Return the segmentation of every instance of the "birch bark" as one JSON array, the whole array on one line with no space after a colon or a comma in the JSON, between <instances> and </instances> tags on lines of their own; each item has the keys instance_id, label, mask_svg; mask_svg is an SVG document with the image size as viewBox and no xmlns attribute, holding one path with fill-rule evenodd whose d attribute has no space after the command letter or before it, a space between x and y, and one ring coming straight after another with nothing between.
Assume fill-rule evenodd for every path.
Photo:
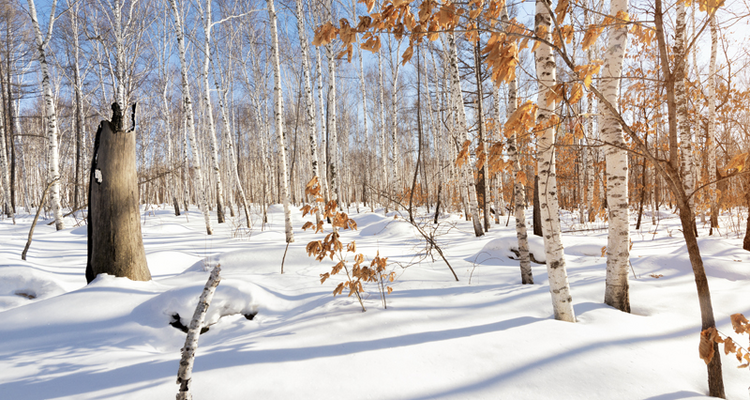
<instances>
[{"instance_id":1,"label":"birch bark","mask_svg":"<svg viewBox=\"0 0 750 400\"><path fill-rule=\"evenodd\" d=\"M380 97L380 145L382 176L381 197L384 193L387 196L385 204L385 213L387 213L390 205L390 199L389 182L387 170L387 160L385 132L386 128L385 121L384 82L383 75L382 48L378 53L379 84L380 88L379 99Z\"/></svg>"},{"instance_id":2,"label":"birch bark","mask_svg":"<svg viewBox=\"0 0 750 400\"><path fill-rule=\"evenodd\" d=\"M6 214L7 217L13 217L13 210L11 204L10 179L9 171L10 171L7 154L6 144L5 125L0 123L0 181L3 191L3 208L0 212ZM3 114L3 107L0 105L0 121L4 121Z\"/></svg>"},{"instance_id":3,"label":"birch bark","mask_svg":"<svg viewBox=\"0 0 750 400\"><path fill-rule=\"evenodd\" d=\"M228 152L230 158L229 162L230 172L238 190L246 218L246 224L247 228L251 228L251 219L247 199L243 185L239 175L237 158L235 154L234 146L232 138L231 129L227 113L226 100L226 92L222 90L219 84L219 80L215 78L216 87L219 94L219 104L223 126L226 137L225 141Z\"/></svg>"},{"instance_id":4,"label":"birch bark","mask_svg":"<svg viewBox=\"0 0 750 400\"><path fill-rule=\"evenodd\" d=\"M291 217L289 187L289 175L286 158L286 149L282 116L283 108L283 95L281 87L281 73L278 38L277 31L277 18L274 6L274 0L267 0L270 27L272 44L271 48L274 73L274 116L276 128L278 148L278 156L280 167L280 180L279 184L284 208L284 214L286 239L286 243L290 243L294 242Z\"/></svg>"},{"instance_id":5,"label":"birch bark","mask_svg":"<svg viewBox=\"0 0 750 400\"><path fill-rule=\"evenodd\" d=\"M718 42L717 25L715 14L711 16L710 25L711 43L708 84L709 88L708 103L708 131L707 135L708 161L708 182L715 182L717 178L716 173L716 78L716 62ZM716 183L710 183L708 193L710 205L710 226L709 235L712 235L714 228L719 228L718 219L718 214L719 210L717 196L717 190Z\"/></svg>"},{"instance_id":6,"label":"birch bark","mask_svg":"<svg viewBox=\"0 0 750 400\"><path fill-rule=\"evenodd\" d=\"M338 168L337 149L338 145L337 134L337 100L336 75L335 58L333 49L333 45L329 43L325 46L328 63L328 82L329 86L328 91L328 112L327 116L328 138L327 146L328 150L327 158L328 162L327 169L328 181L330 193L330 199L339 202L339 189ZM330 19L332 22L334 18L333 11L333 3L329 0L327 6L331 13Z\"/></svg>"},{"instance_id":7,"label":"birch bark","mask_svg":"<svg viewBox=\"0 0 750 400\"><path fill-rule=\"evenodd\" d=\"M625 312L630 312L628 273L629 263L629 250L628 169L627 145L624 140L622 128L617 118L606 108L602 113L602 119L600 127L601 136L605 143L607 190L608 227L607 264L605 294L604 303ZM619 103L620 80L627 41L627 24L617 22L610 31L608 47L605 54L605 63L601 76L602 92L607 101L616 107ZM615 15L628 10L628 0L611 0L610 14Z\"/></svg>"},{"instance_id":8,"label":"birch bark","mask_svg":"<svg viewBox=\"0 0 750 400\"><path fill-rule=\"evenodd\" d=\"M688 98L686 86L687 55L686 51L686 10L684 2L677 1L677 15L675 27L675 59L676 61L674 69L675 89L675 100L677 104L677 108L676 112L680 137L680 168L682 180L686 193L690 196L694 190L692 145L692 141L688 111ZM690 197L690 207L694 210L694 202L693 197Z\"/></svg>"},{"instance_id":9,"label":"birch bark","mask_svg":"<svg viewBox=\"0 0 750 400\"><path fill-rule=\"evenodd\" d=\"M221 279L220 275L221 269L218 264L212 271L205 285L200 297L189 326L185 344L181 351L181 358L178 371L177 382L180 387L176 398L179 400L191 400L190 386L192 379L192 373L198 342L205 317L213 297Z\"/></svg>"},{"instance_id":10,"label":"birch bark","mask_svg":"<svg viewBox=\"0 0 750 400\"><path fill-rule=\"evenodd\" d=\"M211 169L216 189L217 220L220 224L225 222L224 207L224 194L223 185L219 163L216 127L211 102L209 78L209 72L212 56L210 43L213 24L211 6L213 0L206 0L204 8L198 3L204 30L204 36L203 51L204 55L202 72L204 93L203 91L203 102L205 109L205 113L207 120L209 136L209 148L211 152Z\"/></svg>"},{"instance_id":11,"label":"birch bark","mask_svg":"<svg viewBox=\"0 0 750 400\"><path fill-rule=\"evenodd\" d=\"M60 183L58 137L58 129L56 108L50 80L49 67L47 60L46 48L52 36L57 0L53 0L46 37L42 38L42 33L38 19L34 0L28 0L29 10L34 31L37 50L37 58L40 64L42 78L41 83L45 108L47 141L48 141L48 181L53 183L50 189L50 206L54 216L56 231L64 228L60 199Z\"/></svg>"},{"instance_id":12,"label":"birch bark","mask_svg":"<svg viewBox=\"0 0 750 400\"><path fill-rule=\"evenodd\" d=\"M558 205L555 163L555 126L549 126L541 132L538 141L538 152L537 159L539 183L539 199L546 256L546 260L555 319L571 322L575 322L575 318L567 275L561 233ZM545 32L543 38L546 42L541 42L535 53L538 90L538 110L537 119L539 124L549 123L554 115L554 103L547 105L547 94L556 83L556 67L555 56L551 47L547 44L552 42L552 25L549 0L536 0L536 32Z\"/></svg>"},{"instance_id":13,"label":"birch bark","mask_svg":"<svg viewBox=\"0 0 750 400\"><path fill-rule=\"evenodd\" d=\"M457 118L457 132L466 144L470 140L467 126L458 68L458 57L454 34L449 32L448 36L452 99L452 107ZM468 193L469 200L468 211L471 216L475 234L477 237L485 235L478 214L478 205L473 174L469 167L469 161L463 163L461 168L464 182L463 186Z\"/></svg>"},{"instance_id":14,"label":"birch bark","mask_svg":"<svg viewBox=\"0 0 750 400\"><path fill-rule=\"evenodd\" d=\"M301 52L301 60L304 77L305 103L306 117L308 129L311 163L311 171L314 178L318 178L320 187L323 183L319 180L317 145L317 134L315 114L315 103L312 91L311 75L309 61L309 49L305 26L305 21L302 0L296 0L296 8L297 26ZM316 206L316 221L318 222L322 220L321 205Z\"/></svg>"},{"instance_id":15,"label":"birch bark","mask_svg":"<svg viewBox=\"0 0 750 400\"><path fill-rule=\"evenodd\" d=\"M198 196L203 213L207 234L212 236L213 230L211 226L207 196L204 183L203 173L201 167L201 157L196 137L193 106L190 91L188 72L188 68L186 58L186 50L184 40L184 33L181 14L177 6L176 0L168 0L172 9L175 26L181 70L182 87L183 97L183 104L185 115L188 135L193 156L193 169L196 175Z\"/></svg>"},{"instance_id":16,"label":"birch bark","mask_svg":"<svg viewBox=\"0 0 750 400\"><path fill-rule=\"evenodd\" d=\"M514 214L516 222L516 234L518 242L519 257L521 274L522 284L533 284L533 277L530 260L525 214L526 203L525 192L525 187L520 178L525 173L522 169L518 152L518 136L516 132L508 139L508 155L513 165L514 187ZM508 102L506 115L509 117L518 108L518 81L515 77L508 85ZM506 6L501 11L501 20L506 27L509 20Z\"/></svg>"}]
</instances>

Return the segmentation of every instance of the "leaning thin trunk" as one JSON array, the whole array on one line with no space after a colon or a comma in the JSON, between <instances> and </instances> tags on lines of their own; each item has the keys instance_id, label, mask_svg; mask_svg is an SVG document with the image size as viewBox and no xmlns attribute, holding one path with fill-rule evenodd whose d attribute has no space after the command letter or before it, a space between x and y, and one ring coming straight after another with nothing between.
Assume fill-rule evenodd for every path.
<instances>
[{"instance_id":1,"label":"leaning thin trunk","mask_svg":"<svg viewBox=\"0 0 750 400\"><path fill-rule=\"evenodd\" d=\"M221 270L218 264L212 271L205 285L200 297L189 326L184 347L181 350L182 353L178 371L177 382L180 386L177 397L178 400L191 400L190 385L192 381L192 371L199 339L205 317L215 292L221 280L220 275Z\"/></svg>"},{"instance_id":2,"label":"leaning thin trunk","mask_svg":"<svg viewBox=\"0 0 750 400\"><path fill-rule=\"evenodd\" d=\"M561 230L558 205L554 147L555 139L555 127L549 124L554 116L554 103L548 106L547 99L547 94L556 84L556 67L555 56L550 46L546 44L552 42L551 29L551 16L549 12L550 4L548 0L536 0L536 32L546 32L544 39L548 42L540 44L535 53L537 78L539 88L538 101L538 123L550 125L539 134L538 145L539 198L546 257L546 261L555 318L562 321L575 322L575 316L567 276L561 236Z\"/></svg>"},{"instance_id":3,"label":"leaning thin trunk","mask_svg":"<svg viewBox=\"0 0 750 400\"><path fill-rule=\"evenodd\" d=\"M47 141L48 145L48 181L52 183L49 202L54 216L56 231L64 228L60 199L60 183L58 137L57 117L54 97L50 80L49 67L46 57L46 47L50 40L55 19L55 12L57 0L53 1L50 15L47 36L43 38L37 16L34 0L28 0L30 14L34 31L42 78L41 83L45 108Z\"/></svg>"}]
</instances>

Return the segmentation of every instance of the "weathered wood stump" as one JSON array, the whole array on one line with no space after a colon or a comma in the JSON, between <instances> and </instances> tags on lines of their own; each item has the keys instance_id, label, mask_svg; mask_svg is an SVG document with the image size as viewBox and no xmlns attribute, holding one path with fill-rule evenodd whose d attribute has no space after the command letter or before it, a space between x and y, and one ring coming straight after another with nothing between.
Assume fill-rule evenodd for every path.
<instances>
[{"instance_id":1,"label":"weathered wood stump","mask_svg":"<svg viewBox=\"0 0 750 400\"><path fill-rule=\"evenodd\" d=\"M135 151L136 145L134 128L125 132L122 127L122 112L118 104L114 102L112 121L102 121L96 134L89 186L88 241L88 259L86 271L86 277L89 284L99 273L105 273L134 280L147 281L152 278L147 264L140 225L139 194Z\"/></svg>"}]
</instances>

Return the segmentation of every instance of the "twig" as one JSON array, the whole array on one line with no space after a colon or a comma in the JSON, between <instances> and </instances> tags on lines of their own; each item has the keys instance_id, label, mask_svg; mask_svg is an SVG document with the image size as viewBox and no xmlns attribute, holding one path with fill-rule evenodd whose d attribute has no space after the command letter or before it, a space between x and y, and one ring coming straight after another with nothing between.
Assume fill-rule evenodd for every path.
<instances>
[{"instance_id":1,"label":"twig","mask_svg":"<svg viewBox=\"0 0 750 400\"><path fill-rule=\"evenodd\" d=\"M32 241L33 233L40 214L41 209L43 208L42 205L45 201L46 196L48 192L52 185L60 179L59 177L49 182L43 193L40 203L29 231L27 242L21 256L22 260L26 261L26 255Z\"/></svg>"}]
</instances>

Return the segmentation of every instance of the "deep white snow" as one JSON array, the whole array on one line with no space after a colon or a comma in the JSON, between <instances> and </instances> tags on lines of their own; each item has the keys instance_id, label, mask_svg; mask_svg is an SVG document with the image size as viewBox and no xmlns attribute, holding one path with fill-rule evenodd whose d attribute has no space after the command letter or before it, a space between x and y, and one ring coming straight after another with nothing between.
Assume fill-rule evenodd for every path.
<instances>
[{"instance_id":1,"label":"deep white snow","mask_svg":"<svg viewBox=\"0 0 750 400\"><path fill-rule=\"evenodd\" d=\"M366 286L365 314L354 297L330 295L342 277L335 276L321 286L319 275L330 270L334 261L318 262L306 255L305 245L324 236L299 229L305 223L300 212L294 212L295 242L288 248L283 275L279 273L285 248L281 205L272 207L264 229L256 213L252 230L243 229L240 217L216 226L215 236L206 236L201 216L194 211L176 218L169 209L151 207L142 213L143 237L153 281L139 282L103 275L85 286L86 227L72 217L65 220L68 229L57 232L41 220L25 262L20 257L33 216L18 215L14 226L9 219L0 220L0 399L170 399L177 393L176 375L185 333L169 325L176 313L187 326L211 266L222 264L222 279L206 319L211 329L200 337L192 385L194 399L670 399L703 398L707 392L706 367L698 355L700 317L694 280L676 215L661 209L658 228L647 217L641 230L633 231L631 290L632 315L603 306L606 230L603 223L579 225L573 213L563 213L565 233L566 259L578 324L554 321L544 265L533 264L535 285L520 286L520 270L511 249L516 247L513 219L494 226L484 238L474 238L470 224L456 215L444 216L437 231L440 246L461 280L457 283L437 252L425 255L425 243L415 228L391 213L349 210L360 229L342 232L342 242L354 241L369 261L379 251L398 275L384 310L374 283ZM742 250L738 229L726 222L722 237L708 237L705 227L700 228L700 245L709 279L719 330L746 344L732 331L728 315L741 312L750 317L750 252ZM729 399L749 399L750 371L738 368L734 357L722 355L726 390ZM531 250L540 261L544 256L542 238L531 237Z\"/></svg>"}]
</instances>

